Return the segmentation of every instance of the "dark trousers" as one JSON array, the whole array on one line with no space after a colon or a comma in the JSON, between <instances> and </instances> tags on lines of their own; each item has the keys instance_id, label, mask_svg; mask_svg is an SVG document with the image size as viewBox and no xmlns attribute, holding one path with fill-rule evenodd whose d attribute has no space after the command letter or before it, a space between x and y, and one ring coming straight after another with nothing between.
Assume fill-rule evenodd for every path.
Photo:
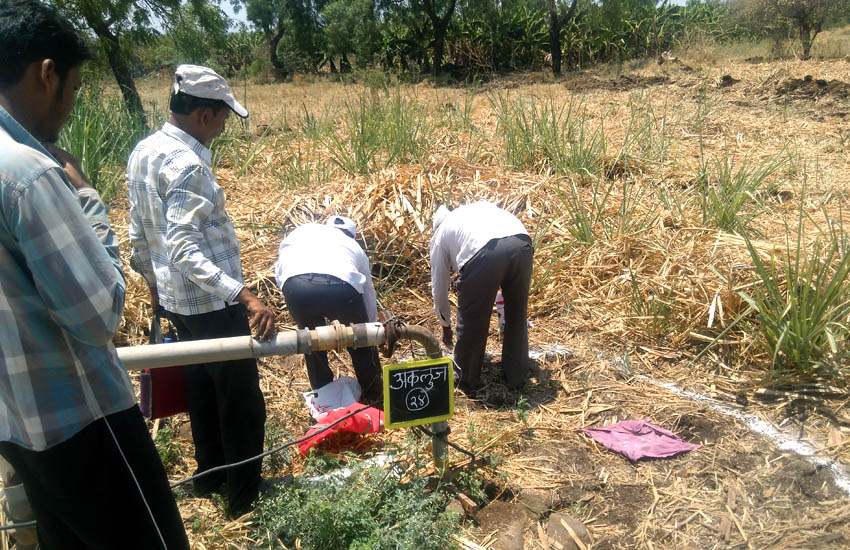
<instances>
[{"instance_id":1,"label":"dark trousers","mask_svg":"<svg viewBox=\"0 0 850 550\"><path fill-rule=\"evenodd\" d=\"M290 314L300 328L312 328L325 325L330 321L337 320L342 324L361 323L368 322L367 312L362 295L352 286L336 277L320 274L305 274L291 277L287 279L282 289ZM376 402L381 396L380 376L381 368L376 346L358 349L348 348L357 379L363 390L363 401ZM333 375L328 363L327 352L319 351L305 356L309 380L312 388L317 389L332 381Z\"/></svg>"},{"instance_id":2,"label":"dark trousers","mask_svg":"<svg viewBox=\"0 0 850 550\"><path fill-rule=\"evenodd\" d=\"M235 463L262 453L264 444L265 404L259 385L259 379L256 359L239 360L186 366L187 397L198 473L221 465ZM168 319L174 324L180 340L195 340L250 335L250 328L244 305L234 305L213 312L195 315L181 315L167 312ZM261 478L262 460L256 460L245 465L209 474L194 481L195 490L202 495L218 489L226 480L229 511L233 517L247 512L258 495Z\"/></svg>"},{"instance_id":3,"label":"dark trousers","mask_svg":"<svg viewBox=\"0 0 850 550\"><path fill-rule=\"evenodd\" d=\"M495 297L501 287L504 299L505 324L502 353L502 365L508 386L513 388L522 386L528 375L528 351L527 308L534 250L529 237L524 234L491 240L471 259L461 269L458 283L457 340L454 356L456 365L461 369L461 386L471 390L480 385L481 370Z\"/></svg>"},{"instance_id":4,"label":"dark trousers","mask_svg":"<svg viewBox=\"0 0 850 550\"><path fill-rule=\"evenodd\" d=\"M36 519L39 543L42 550L136 550L188 550L189 545L180 514L169 486L166 474L138 407L134 407L97 420L67 440L44 451L31 451L9 442L0 442L0 452L15 469L22 480Z\"/></svg>"}]
</instances>

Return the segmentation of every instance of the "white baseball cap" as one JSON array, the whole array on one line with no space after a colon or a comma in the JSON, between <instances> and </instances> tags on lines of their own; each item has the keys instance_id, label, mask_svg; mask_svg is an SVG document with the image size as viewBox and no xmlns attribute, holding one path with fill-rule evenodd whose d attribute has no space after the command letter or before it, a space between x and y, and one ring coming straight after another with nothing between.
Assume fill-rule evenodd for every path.
<instances>
[{"instance_id":1,"label":"white baseball cap","mask_svg":"<svg viewBox=\"0 0 850 550\"><path fill-rule=\"evenodd\" d=\"M439 226L443 222L450 212L448 208L444 205L440 205L434 214L432 221L433 225L433 229L436 230Z\"/></svg>"},{"instance_id":2,"label":"white baseball cap","mask_svg":"<svg viewBox=\"0 0 850 550\"><path fill-rule=\"evenodd\" d=\"M236 100L224 78L210 68L196 65L184 64L177 67L175 74L174 93L182 92L187 95L196 97L223 101L234 113L243 118L248 118L248 111Z\"/></svg>"},{"instance_id":3,"label":"white baseball cap","mask_svg":"<svg viewBox=\"0 0 850 550\"><path fill-rule=\"evenodd\" d=\"M353 239L356 235L356 224L352 219L342 216L332 216L326 220L325 224L341 230Z\"/></svg>"}]
</instances>

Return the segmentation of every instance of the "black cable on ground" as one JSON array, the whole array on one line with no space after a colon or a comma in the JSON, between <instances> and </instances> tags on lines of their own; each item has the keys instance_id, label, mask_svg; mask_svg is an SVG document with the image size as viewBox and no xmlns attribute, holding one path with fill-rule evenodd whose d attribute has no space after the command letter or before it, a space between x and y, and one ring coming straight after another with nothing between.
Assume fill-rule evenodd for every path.
<instances>
[{"instance_id":1,"label":"black cable on ground","mask_svg":"<svg viewBox=\"0 0 850 550\"><path fill-rule=\"evenodd\" d=\"M13 524L0 525L0 531L4 531L18 529L35 526L37 521L35 520L25 522Z\"/></svg>"},{"instance_id":2,"label":"black cable on ground","mask_svg":"<svg viewBox=\"0 0 850 550\"><path fill-rule=\"evenodd\" d=\"M231 464L227 464L209 469L171 484L170 487L173 489L180 486L212 473L243 465L263 458L290 446L295 445L312 438L332 428L338 424L360 412L375 405L367 404L343 416L331 423L323 426L320 430L312 434L288 441L280 445L253 457Z\"/></svg>"}]
</instances>

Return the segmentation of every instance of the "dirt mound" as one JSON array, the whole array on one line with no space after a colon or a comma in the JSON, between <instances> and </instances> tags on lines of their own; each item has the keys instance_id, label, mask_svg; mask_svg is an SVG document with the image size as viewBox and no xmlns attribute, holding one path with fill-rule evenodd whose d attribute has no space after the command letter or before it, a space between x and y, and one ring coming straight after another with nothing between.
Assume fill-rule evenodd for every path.
<instances>
[{"instance_id":1,"label":"dirt mound","mask_svg":"<svg viewBox=\"0 0 850 550\"><path fill-rule=\"evenodd\" d=\"M649 76L647 77L635 75L622 75L618 78L614 79L604 79L596 77L583 77L567 80L564 84L567 89L580 92L597 90L620 91L628 91L639 88L644 88L668 83L671 80L665 76Z\"/></svg>"},{"instance_id":2,"label":"dirt mound","mask_svg":"<svg viewBox=\"0 0 850 550\"><path fill-rule=\"evenodd\" d=\"M807 75L801 79L789 79L779 83L776 87L776 93L780 96L786 96L791 99L806 100L814 101L828 96L837 99L845 99L850 98L850 84L837 80L833 80L829 81L821 79L814 79L811 75Z\"/></svg>"}]
</instances>

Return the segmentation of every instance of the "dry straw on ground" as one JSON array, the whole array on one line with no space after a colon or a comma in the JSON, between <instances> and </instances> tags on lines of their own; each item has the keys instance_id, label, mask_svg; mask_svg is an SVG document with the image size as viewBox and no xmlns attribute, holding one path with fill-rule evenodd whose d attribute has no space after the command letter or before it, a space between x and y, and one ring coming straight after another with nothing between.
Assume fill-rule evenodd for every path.
<instances>
[{"instance_id":1,"label":"dry straw on ground","mask_svg":"<svg viewBox=\"0 0 850 550\"><path fill-rule=\"evenodd\" d=\"M266 128L234 158L254 158L246 172L230 159L216 171L228 194L228 210L239 232L246 283L278 312L278 326L292 325L271 270L282 234L296 225L337 213L354 217L374 263L382 263L401 282L382 298L383 305L408 321L436 329L428 285L428 245L431 212L450 190L453 205L473 199L490 199L519 215L536 240L535 271L530 308L533 345L563 345L572 353L544 361L523 396L506 392L498 380L498 364L490 369L484 394L476 401L459 395L451 439L478 452L499 457L498 465L484 470L504 499L531 489L547 492L553 508L566 509L584 521L594 536L593 548L844 548L850 540L848 495L837 489L828 472L790 454L709 408L623 373L613 365L625 357L631 370L729 403L748 398L747 410L785 428L792 426L842 464L850 464L847 398L823 404L831 419L812 409L801 418L785 400L768 406L752 399L770 364L753 332L732 331L696 361L696 355L745 309L736 289L752 283L751 260L743 239L703 223L694 183L701 162L730 156L737 163L788 156L764 211L752 224L762 234L754 245L763 257L783 253L784 219L794 228L800 199L811 217L806 237L815 239L814 224L836 218L848 187L848 96L835 81L850 82L850 64L840 61L745 64L695 70L680 63L638 68L617 79L603 71L573 76L555 84L536 74L501 79L473 89L401 85L400 93L428 108L433 118L450 118L469 101L469 132L436 125L422 162L387 166L368 176L350 176L329 163L328 143L305 136L297 128L306 111L340 129L340 101L374 93L356 86L320 82L246 87L255 124ZM503 137L491 101L495 93L542 102L579 102L588 128L604 127L610 173L619 175L625 158L618 155L635 108L663 134L664 156L650 152L652 142L629 157L625 180L641 193L631 215L649 222L637 232L615 228L624 208L624 185L614 185L595 225L599 236L591 246L571 246L571 214L558 192L574 187L581 202L591 206L597 178L552 173L543 161L533 168L508 168L503 159ZM705 446L681 458L631 465L575 433L578 428L643 416ZM308 388L301 358L263 360L262 383L270 415L290 436L304 432L310 423L298 393ZM195 548L250 548L247 520L229 523L211 502L182 496L179 502ZM122 341L141 344L148 317L146 290L138 277L130 276ZM322 185L286 186L277 169L293 161L297 143L308 153L308 171L323 163L330 179ZM377 449L404 436L400 431L365 438L358 444ZM126 235L127 208L119 199L111 213L118 235ZM166 84L158 80L141 85L146 95L157 98ZM174 479L189 473L193 464L188 456L169 473ZM649 329L667 303L672 306L662 330ZM486 536L468 526L464 538L481 544ZM533 528L527 537L526 548L543 548ZM332 354L335 369L348 373L346 358ZM810 86L806 74L833 84ZM297 473L301 462L296 457L288 469ZM490 349L499 357L494 329ZM191 450L183 435L184 455Z\"/></svg>"}]
</instances>

